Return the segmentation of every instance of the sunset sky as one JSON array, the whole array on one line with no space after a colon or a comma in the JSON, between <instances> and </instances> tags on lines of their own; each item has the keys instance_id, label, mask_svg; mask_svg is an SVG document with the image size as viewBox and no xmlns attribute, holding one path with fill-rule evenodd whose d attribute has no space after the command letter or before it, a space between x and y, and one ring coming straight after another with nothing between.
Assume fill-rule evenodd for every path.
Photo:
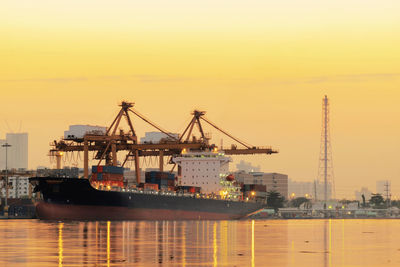
<instances>
[{"instance_id":1,"label":"sunset sky","mask_svg":"<svg viewBox=\"0 0 400 267\"><path fill-rule=\"evenodd\" d=\"M118 111L118 103L122 100L134 101L137 110L172 132L182 132L193 108L205 109L209 119L239 138L258 146L272 146L280 151L278 155L238 157L235 162L244 159L262 167L262 171L287 173L292 180L311 181L317 177L321 127L321 102L326 93L331 101L331 132L337 197L354 197L354 191L366 186L374 192L376 180L392 180L392 195L400 197L400 0L339 0L335 1L303 0L262 1L254 0L188 1L170 0L128 1L124 0L106 1L97 0L29 1L2 0L0 4L0 140L9 131L29 132L29 167L34 168L39 165L51 166L47 154L50 142L61 137L70 124L109 125ZM134 119L139 135L152 129ZM223 144L232 143L226 139Z\"/></svg>"}]
</instances>

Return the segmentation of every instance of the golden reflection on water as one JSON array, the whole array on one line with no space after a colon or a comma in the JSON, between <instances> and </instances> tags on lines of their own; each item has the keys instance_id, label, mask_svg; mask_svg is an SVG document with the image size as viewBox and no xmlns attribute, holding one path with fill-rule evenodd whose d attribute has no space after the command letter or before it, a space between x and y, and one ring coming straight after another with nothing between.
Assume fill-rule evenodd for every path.
<instances>
[{"instance_id":1,"label":"golden reflection on water","mask_svg":"<svg viewBox=\"0 0 400 267\"><path fill-rule=\"evenodd\" d=\"M398 220L334 220L279 220L227 221L167 221L149 222L145 221L129 222L50 222L34 220L0 220L0 266L155 266L316 266L400 266L400 225Z\"/></svg>"},{"instance_id":2,"label":"golden reflection on water","mask_svg":"<svg viewBox=\"0 0 400 267\"><path fill-rule=\"evenodd\" d=\"M181 256L182 260L182 266L186 266L186 235L186 231L182 231L182 258Z\"/></svg>"},{"instance_id":3,"label":"golden reflection on water","mask_svg":"<svg viewBox=\"0 0 400 267\"><path fill-rule=\"evenodd\" d=\"M213 254L214 266L217 266L218 263L217 258L218 247L217 246L217 225L215 222L213 225L213 250L214 248L213 252L214 252Z\"/></svg>"},{"instance_id":4,"label":"golden reflection on water","mask_svg":"<svg viewBox=\"0 0 400 267\"><path fill-rule=\"evenodd\" d=\"M64 224L60 222L58 226L59 231L58 232L59 236L58 241L58 265L61 267L62 267L63 263L63 241L62 232L63 226Z\"/></svg>"},{"instance_id":5,"label":"golden reflection on water","mask_svg":"<svg viewBox=\"0 0 400 267\"><path fill-rule=\"evenodd\" d=\"M345 250L345 219L342 219L342 242L341 259L341 263L343 266L345 258L344 254Z\"/></svg>"},{"instance_id":6,"label":"golden reflection on water","mask_svg":"<svg viewBox=\"0 0 400 267\"><path fill-rule=\"evenodd\" d=\"M251 242L251 266L254 267L255 265L255 245L254 232L255 222L253 219L251 222L251 237L252 235Z\"/></svg>"},{"instance_id":7,"label":"golden reflection on water","mask_svg":"<svg viewBox=\"0 0 400 267\"><path fill-rule=\"evenodd\" d=\"M110 246L111 248L110 239L110 230L111 222L109 221L107 221L107 266L110 266Z\"/></svg>"},{"instance_id":8,"label":"golden reflection on water","mask_svg":"<svg viewBox=\"0 0 400 267\"><path fill-rule=\"evenodd\" d=\"M332 219L329 219L329 255L328 253L329 257L329 267L333 266L332 265Z\"/></svg>"}]
</instances>

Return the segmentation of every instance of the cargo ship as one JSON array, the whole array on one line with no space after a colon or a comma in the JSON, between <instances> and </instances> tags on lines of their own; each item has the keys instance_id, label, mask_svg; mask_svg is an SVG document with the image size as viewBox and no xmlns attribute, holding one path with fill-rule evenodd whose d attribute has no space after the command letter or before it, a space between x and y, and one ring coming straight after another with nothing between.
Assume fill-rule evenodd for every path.
<instances>
[{"instance_id":1,"label":"cargo ship","mask_svg":"<svg viewBox=\"0 0 400 267\"><path fill-rule=\"evenodd\" d=\"M89 179L79 178L45 177L32 177L29 181L36 186L34 192L40 192L42 199L36 203L37 218L47 220L226 220L243 218L262 209L264 205L253 201L239 200L217 199L194 192L176 191L162 191L139 189L129 189L110 187L94 188Z\"/></svg>"},{"instance_id":2,"label":"cargo ship","mask_svg":"<svg viewBox=\"0 0 400 267\"><path fill-rule=\"evenodd\" d=\"M262 209L266 203L258 201L254 195L243 192L229 172L229 163L232 159L224 155L272 154L278 152L271 149L252 146L235 138L205 118L205 111L193 110L193 117L182 134L174 133L164 130L135 110L133 103L123 101L119 112L109 127L82 125L72 125L59 142L55 140L49 155L55 157L59 170L64 153L75 152L83 152L83 177L61 177L62 175L46 175L46 177L34 177L29 180L35 187L34 191L40 193L41 198L36 204L37 217L41 219L60 220L189 220L238 219L243 218ZM209 144L212 135L204 133L202 122L206 123L246 148L239 148L235 145L220 151L215 144ZM129 114L135 115L159 131L148 134L139 142ZM148 172L143 182L140 166L140 158L156 156L159 160L159 172ZM131 184L128 183L124 172L126 161L133 161L135 182ZM89 170L89 151L94 151L94 159L99 162ZM174 164L170 172L163 172L165 156L169 159L168 163ZM126 120L129 129L121 129L120 122ZM122 151L126 152L123 160L119 161L117 154ZM195 127L199 129L200 137L194 134ZM175 166L179 166L176 175L172 174Z\"/></svg>"}]
</instances>

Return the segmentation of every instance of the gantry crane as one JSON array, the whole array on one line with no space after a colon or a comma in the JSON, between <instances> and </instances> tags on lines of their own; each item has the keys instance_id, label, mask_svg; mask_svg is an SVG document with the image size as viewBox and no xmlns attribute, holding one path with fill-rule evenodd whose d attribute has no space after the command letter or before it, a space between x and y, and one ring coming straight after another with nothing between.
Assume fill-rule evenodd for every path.
<instances>
[{"instance_id":1,"label":"gantry crane","mask_svg":"<svg viewBox=\"0 0 400 267\"><path fill-rule=\"evenodd\" d=\"M188 125L180 136L179 141L185 140L187 142L192 138L193 141L197 140L193 134L192 136L194 126L196 125L199 131L201 136L200 136L199 140L204 143L208 146L210 138L204 131L204 127L202 126L201 121L203 121L222 133L245 147L246 148L237 148L237 146L233 145L229 148L220 148L225 154L230 155L260 154L269 154L278 153L278 151L274 150L270 147L256 147L244 142L233 136L226 131L217 126L212 122L209 119L205 118L205 111L194 110L192 113L193 117Z\"/></svg>"},{"instance_id":2,"label":"gantry crane","mask_svg":"<svg viewBox=\"0 0 400 267\"><path fill-rule=\"evenodd\" d=\"M117 166L117 152L122 151L128 151L122 164L123 167L129 158L133 158L135 163L135 168L137 183L140 184L140 179L139 158L147 156L159 156L159 163L160 171L163 171L164 160L164 156L171 156L180 154L183 149L190 150L206 150L215 145L209 145L209 139L204 132L201 123L201 119L245 147L244 149L239 149L233 145L230 149L224 149L225 153L229 155L248 154L270 154L278 152L270 148L260 148L251 146L230 135L205 118L204 117L205 112L195 110L192 114L194 115L191 121L179 138L177 138L169 132L152 122L133 108L134 103L126 102L122 102L120 110L105 134L85 134L83 138L70 140L62 139L53 143L53 147L50 151L50 156L55 156L57 160L57 168L60 168L61 157L64 152L83 151L84 155L84 178L88 178L89 174L89 151L93 151L97 152L94 159L98 160L98 166L104 160L107 165ZM137 136L130 117L130 113L135 115L169 137L168 142L162 142L154 144L150 143L139 144ZM130 130L126 133L122 130L117 131L123 116L126 120ZM197 125L201 134L201 138L197 139L192 136L192 140L190 140L195 123Z\"/></svg>"}]
</instances>

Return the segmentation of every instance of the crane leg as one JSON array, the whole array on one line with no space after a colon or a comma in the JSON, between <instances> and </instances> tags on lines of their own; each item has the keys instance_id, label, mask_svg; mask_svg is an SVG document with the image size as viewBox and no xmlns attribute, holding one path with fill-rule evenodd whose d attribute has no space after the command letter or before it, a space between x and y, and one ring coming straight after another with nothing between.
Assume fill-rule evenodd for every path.
<instances>
[{"instance_id":1,"label":"crane leg","mask_svg":"<svg viewBox=\"0 0 400 267\"><path fill-rule=\"evenodd\" d=\"M89 162L88 157L89 159L88 152L88 141L86 140L84 140L84 178L88 179L88 166Z\"/></svg>"},{"instance_id":2,"label":"crane leg","mask_svg":"<svg viewBox=\"0 0 400 267\"><path fill-rule=\"evenodd\" d=\"M163 172L164 160L164 151L162 150L160 150L159 159L159 168L160 172Z\"/></svg>"},{"instance_id":3,"label":"crane leg","mask_svg":"<svg viewBox=\"0 0 400 267\"><path fill-rule=\"evenodd\" d=\"M141 181L140 173L139 156L138 150L135 150L135 167L136 177L137 185L139 185Z\"/></svg>"}]
</instances>

